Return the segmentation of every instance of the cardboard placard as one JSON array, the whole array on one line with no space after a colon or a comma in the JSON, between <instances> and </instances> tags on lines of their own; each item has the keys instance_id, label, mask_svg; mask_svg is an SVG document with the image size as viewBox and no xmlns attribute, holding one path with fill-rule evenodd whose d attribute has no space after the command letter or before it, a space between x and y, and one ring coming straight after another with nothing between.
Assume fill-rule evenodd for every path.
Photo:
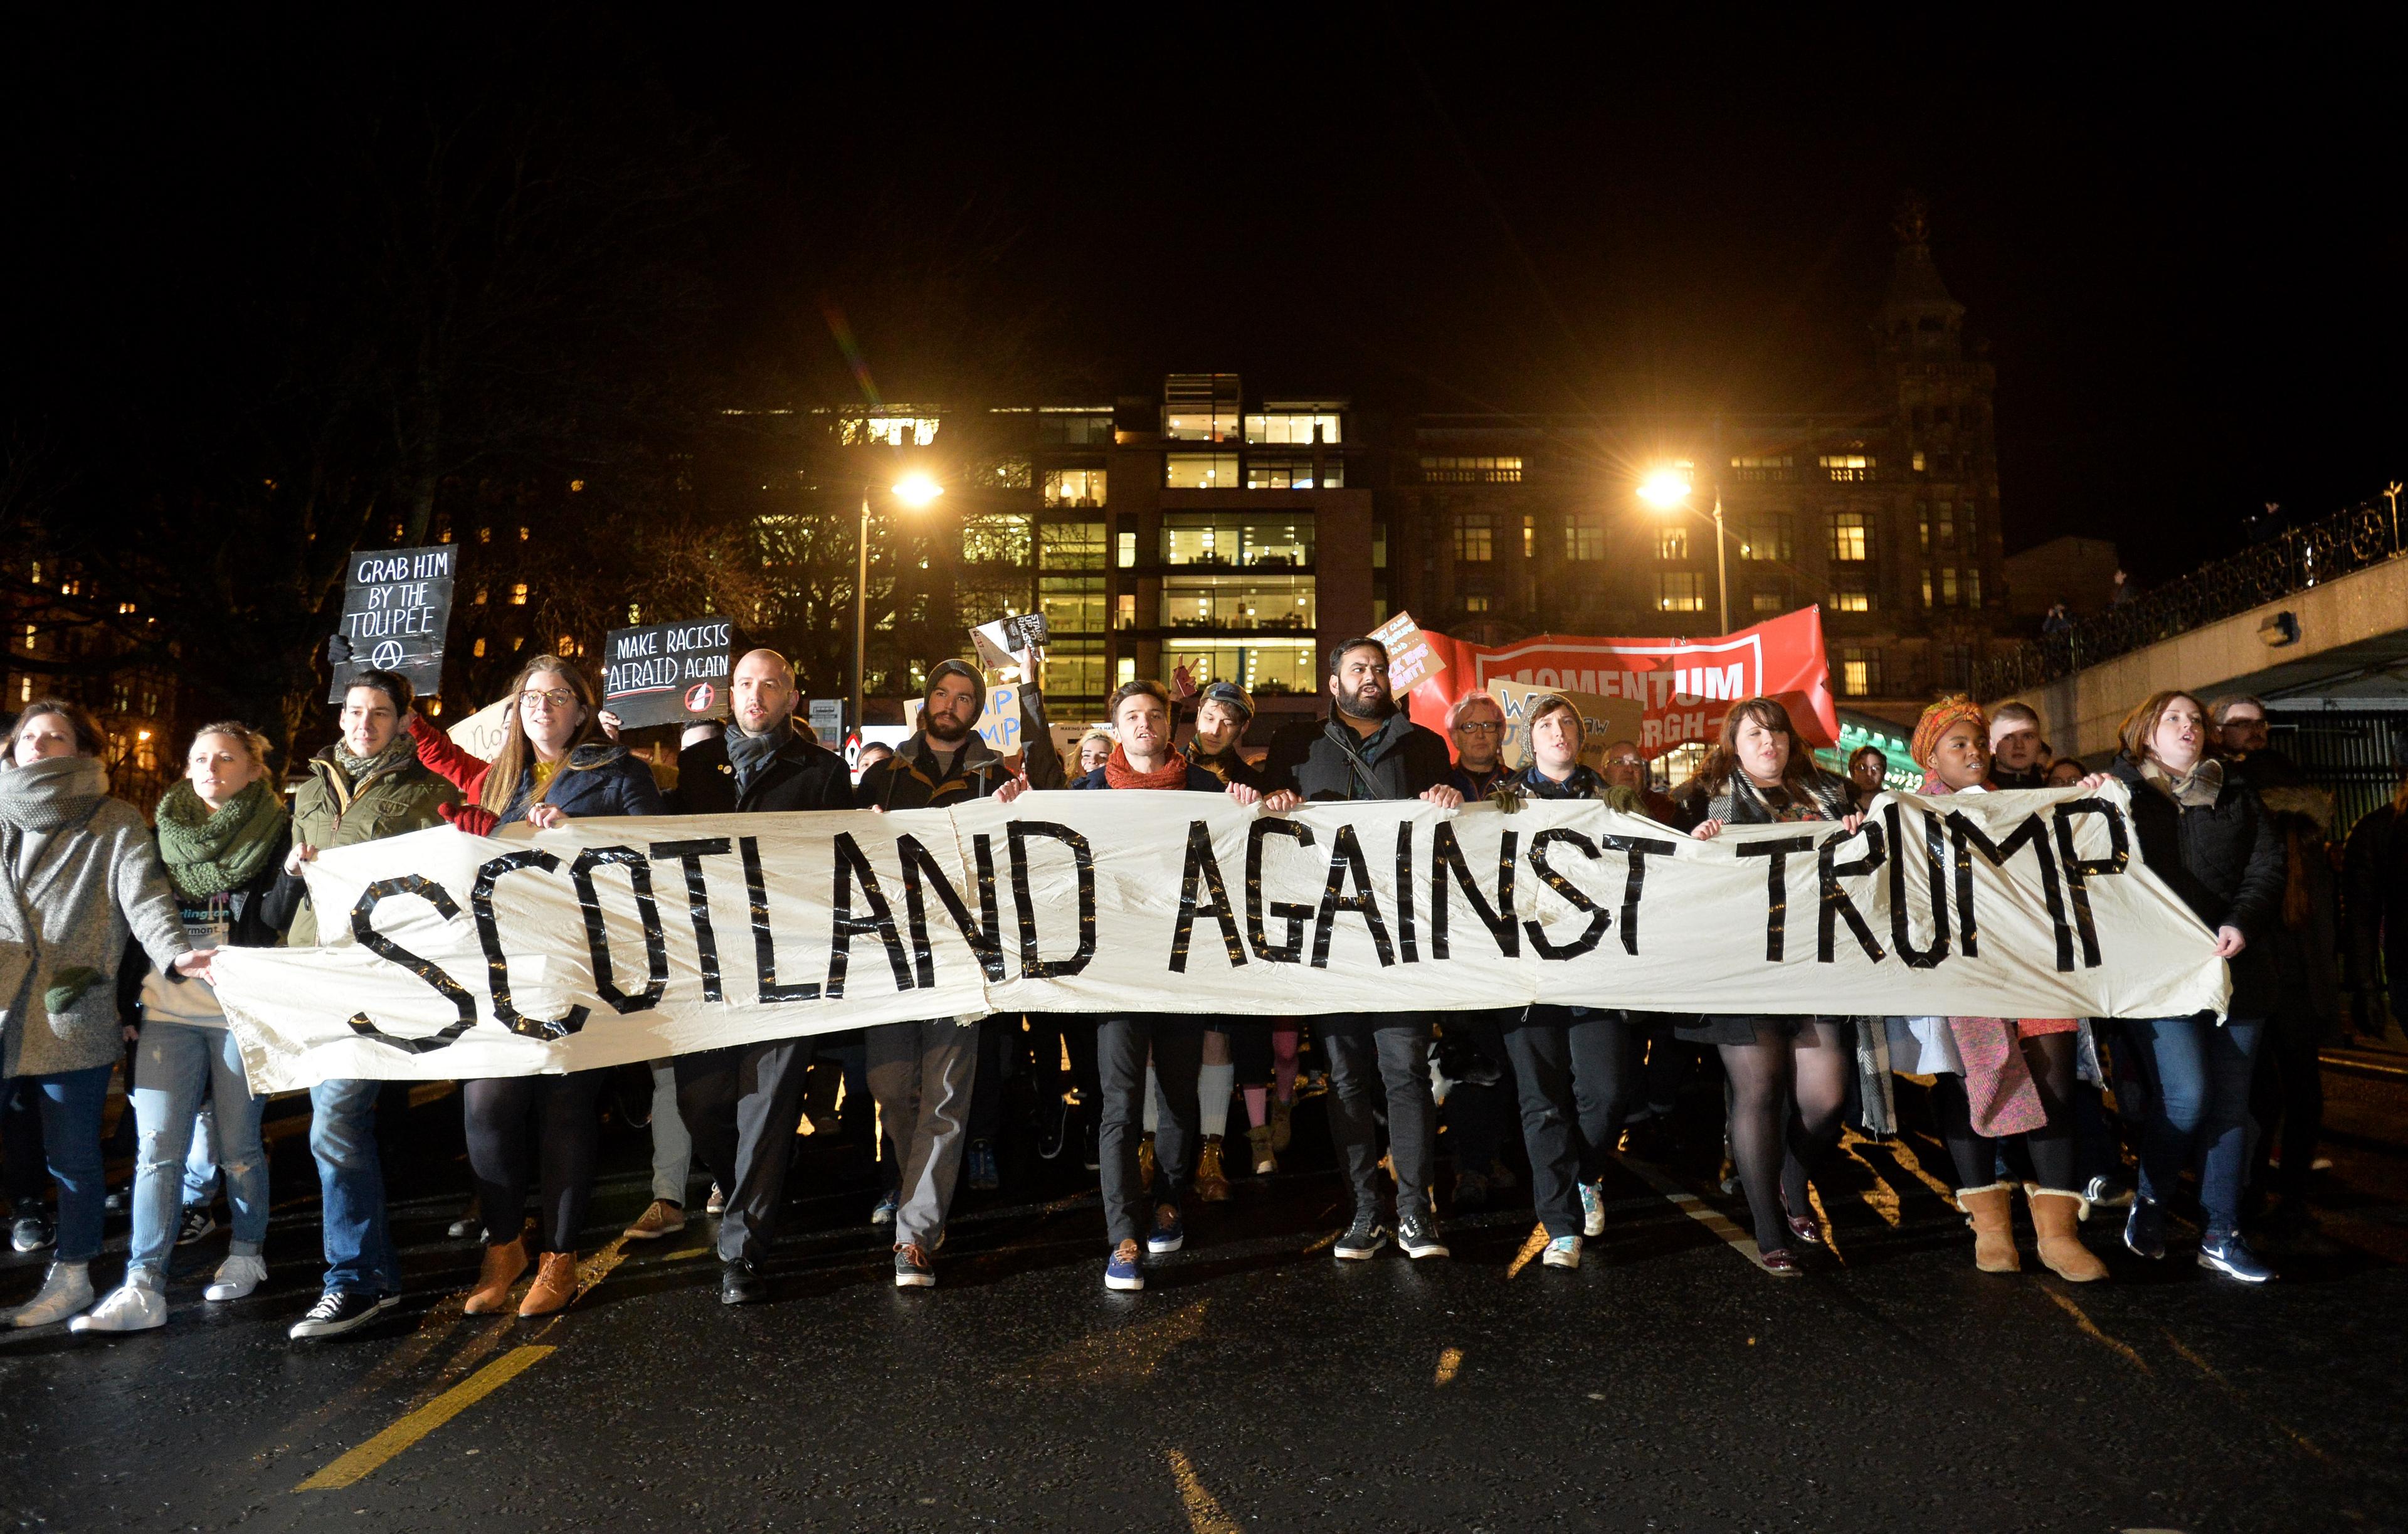
<instances>
[{"instance_id":1,"label":"cardboard placard","mask_svg":"<svg viewBox=\"0 0 2408 1534\"><path fill-rule=\"evenodd\" d=\"M1594 695L1527 686L1501 679L1491 679L1487 690L1504 711L1507 727L1499 754L1507 767L1517 770L1529 761L1528 709L1533 701L1549 696L1563 696L1580 711L1584 725L1580 762L1601 772L1607 746L1618 739L1637 740L1645 717L1645 706L1636 699L1610 698Z\"/></svg>"},{"instance_id":2,"label":"cardboard placard","mask_svg":"<svg viewBox=\"0 0 2408 1534\"><path fill-rule=\"evenodd\" d=\"M509 699L502 697L449 726L446 733L453 743L490 763L497 755L507 735Z\"/></svg>"},{"instance_id":3,"label":"cardboard placard","mask_svg":"<svg viewBox=\"0 0 2408 1534\"><path fill-rule=\"evenodd\" d=\"M1371 638L1381 642L1388 652L1391 695L1402 699L1415 687L1446 669L1443 658L1435 652L1407 611L1399 611L1372 631Z\"/></svg>"},{"instance_id":4,"label":"cardboard placard","mask_svg":"<svg viewBox=\"0 0 2408 1534\"><path fill-rule=\"evenodd\" d=\"M624 729L726 718L730 710L729 690L733 666L731 621L718 616L683 622L612 630L607 636L604 652L603 708L618 715Z\"/></svg>"},{"instance_id":5,"label":"cardboard placard","mask_svg":"<svg viewBox=\"0 0 2408 1534\"><path fill-rule=\"evenodd\" d=\"M392 671L408 680L419 696L434 696L439 694L445 638L452 600L458 547L447 544L429 547L354 552L351 557L339 629L327 644L332 674L328 702L340 705L353 675L369 668Z\"/></svg>"},{"instance_id":6,"label":"cardboard placard","mask_svg":"<svg viewBox=\"0 0 2408 1534\"><path fill-rule=\"evenodd\" d=\"M1050 638L1050 625L1042 613L1011 614L978 626L970 632L978 662L985 670L1008 672L1012 680L1021 680L1019 652L1031 648L1040 650Z\"/></svg>"}]
</instances>

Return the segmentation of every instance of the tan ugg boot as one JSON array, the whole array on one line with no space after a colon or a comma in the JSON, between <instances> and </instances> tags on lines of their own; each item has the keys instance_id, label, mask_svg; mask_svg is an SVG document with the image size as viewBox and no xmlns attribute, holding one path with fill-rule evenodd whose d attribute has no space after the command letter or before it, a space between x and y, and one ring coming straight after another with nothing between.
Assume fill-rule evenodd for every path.
<instances>
[{"instance_id":1,"label":"tan ugg boot","mask_svg":"<svg viewBox=\"0 0 2408 1534\"><path fill-rule=\"evenodd\" d=\"M2071 1283L2088 1283L2107 1277L2107 1267L2081 1242L2078 1222L2086 1211L2086 1199L2082 1193L2042 1188L2027 1183L2026 1190L2038 1240L2038 1250L2042 1262L2060 1278Z\"/></svg>"},{"instance_id":2,"label":"tan ugg boot","mask_svg":"<svg viewBox=\"0 0 2408 1534\"><path fill-rule=\"evenodd\" d=\"M2002 1182L1981 1187L1956 1190L1956 1198L1972 1225L1975 1238L1975 1261L1978 1269L1987 1272L2008 1273L2020 1271L2020 1262L2012 1228L2012 1185Z\"/></svg>"}]
</instances>

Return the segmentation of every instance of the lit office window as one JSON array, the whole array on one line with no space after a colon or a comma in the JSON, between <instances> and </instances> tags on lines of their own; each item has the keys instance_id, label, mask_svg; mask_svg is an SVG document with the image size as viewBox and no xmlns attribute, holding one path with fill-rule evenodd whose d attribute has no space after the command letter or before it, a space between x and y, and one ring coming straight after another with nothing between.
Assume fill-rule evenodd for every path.
<instances>
[{"instance_id":1,"label":"lit office window","mask_svg":"<svg viewBox=\"0 0 2408 1534\"><path fill-rule=\"evenodd\" d=\"M1783 595L1776 592L1759 591L1753 594L1751 601L1752 610L1758 614L1777 614L1786 609Z\"/></svg>"},{"instance_id":2,"label":"lit office window","mask_svg":"<svg viewBox=\"0 0 2408 1534\"><path fill-rule=\"evenodd\" d=\"M1604 556L1604 528L1596 519L1574 517L1565 523L1565 557L1568 561L1584 562L1601 560Z\"/></svg>"},{"instance_id":3,"label":"lit office window","mask_svg":"<svg viewBox=\"0 0 2408 1534\"><path fill-rule=\"evenodd\" d=\"M1031 546L1028 519L1021 516L993 515L967 518L962 526L963 560L973 563L984 562L1025 565L1030 557Z\"/></svg>"},{"instance_id":4,"label":"lit office window","mask_svg":"<svg viewBox=\"0 0 2408 1534\"><path fill-rule=\"evenodd\" d=\"M1342 460L1325 459L1318 471L1311 460L1271 459L1249 456L1245 471L1245 484L1247 489L1297 489L1301 490L1343 488L1344 479Z\"/></svg>"},{"instance_id":5,"label":"lit office window","mask_svg":"<svg viewBox=\"0 0 2408 1534\"><path fill-rule=\"evenodd\" d=\"M1670 561L1685 561L1688 557L1688 530L1680 526L1659 529L1657 540L1657 552L1659 559Z\"/></svg>"},{"instance_id":6,"label":"lit office window","mask_svg":"<svg viewBox=\"0 0 2408 1534\"><path fill-rule=\"evenodd\" d=\"M1104 524L1099 522L1044 523L1039 530L1039 567L1047 573L1074 570L1102 570L1105 561Z\"/></svg>"},{"instance_id":7,"label":"lit office window","mask_svg":"<svg viewBox=\"0 0 2408 1534\"><path fill-rule=\"evenodd\" d=\"M1817 462L1829 480L1835 482L1859 482L1872 480L1875 466L1874 459L1863 453L1821 454Z\"/></svg>"},{"instance_id":8,"label":"lit office window","mask_svg":"<svg viewBox=\"0 0 2408 1534\"><path fill-rule=\"evenodd\" d=\"M1702 612L1705 608L1704 581L1699 572L1661 572L1654 577L1656 610L1670 612Z\"/></svg>"},{"instance_id":9,"label":"lit office window","mask_svg":"<svg viewBox=\"0 0 2408 1534\"><path fill-rule=\"evenodd\" d=\"M1235 453L1192 453L1171 452L1166 454L1165 488L1236 488L1240 483L1240 456Z\"/></svg>"},{"instance_id":10,"label":"lit office window","mask_svg":"<svg viewBox=\"0 0 2408 1534\"><path fill-rule=\"evenodd\" d=\"M1834 612L1868 612L1873 609L1870 590L1862 577L1840 577L1827 597L1826 606Z\"/></svg>"},{"instance_id":11,"label":"lit office window","mask_svg":"<svg viewBox=\"0 0 2408 1534\"><path fill-rule=\"evenodd\" d=\"M904 414L873 414L846 418L841 422L840 439L844 445L926 446L933 441L939 425L939 418Z\"/></svg>"},{"instance_id":12,"label":"lit office window","mask_svg":"<svg viewBox=\"0 0 2408 1534\"><path fill-rule=\"evenodd\" d=\"M1862 562L1869 559L1870 531L1867 516L1862 512L1842 511L1832 513L1830 526L1830 559L1836 562Z\"/></svg>"},{"instance_id":13,"label":"lit office window","mask_svg":"<svg viewBox=\"0 0 2408 1534\"><path fill-rule=\"evenodd\" d=\"M1788 562L1792 556L1791 519L1786 512L1756 512L1739 520L1737 528L1739 559L1749 561Z\"/></svg>"},{"instance_id":14,"label":"lit office window","mask_svg":"<svg viewBox=\"0 0 2408 1534\"><path fill-rule=\"evenodd\" d=\"M1730 460L1733 480L1743 481L1763 481L1786 480L1792 477L1794 460L1791 455L1750 454L1734 456Z\"/></svg>"},{"instance_id":15,"label":"lit office window","mask_svg":"<svg viewBox=\"0 0 2408 1534\"><path fill-rule=\"evenodd\" d=\"M1882 670L1880 655L1878 651L1850 649L1843 652L1841 668L1842 690L1846 695L1861 697L1878 695L1882 688Z\"/></svg>"},{"instance_id":16,"label":"lit office window","mask_svg":"<svg viewBox=\"0 0 2408 1534\"><path fill-rule=\"evenodd\" d=\"M1521 481L1524 475L1524 460L1518 456L1424 456L1421 460L1422 476L1425 483L1509 483Z\"/></svg>"},{"instance_id":17,"label":"lit office window","mask_svg":"<svg viewBox=\"0 0 2408 1534\"><path fill-rule=\"evenodd\" d=\"M1107 504L1107 471L1100 468L1048 469L1043 476L1043 503L1048 509L1069 508L1100 508Z\"/></svg>"},{"instance_id":18,"label":"lit office window","mask_svg":"<svg viewBox=\"0 0 2408 1534\"><path fill-rule=\"evenodd\" d=\"M1336 445L1341 441L1340 417L1335 410L1306 409L1283 409L1267 406L1263 413L1244 416L1245 440L1250 444L1284 445Z\"/></svg>"},{"instance_id":19,"label":"lit office window","mask_svg":"<svg viewBox=\"0 0 2408 1534\"><path fill-rule=\"evenodd\" d=\"M1490 599L1485 594L1473 594L1465 595L1463 602L1465 611L1469 613L1484 613L1490 610Z\"/></svg>"},{"instance_id":20,"label":"lit office window","mask_svg":"<svg viewBox=\"0 0 2408 1534\"><path fill-rule=\"evenodd\" d=\"M1490 515L1484 513L1468 512L1456 514L1454 524L1454 553L1457 563L1487 563L1493 558L1493 531Z\"/></svg>"}]
</instances>

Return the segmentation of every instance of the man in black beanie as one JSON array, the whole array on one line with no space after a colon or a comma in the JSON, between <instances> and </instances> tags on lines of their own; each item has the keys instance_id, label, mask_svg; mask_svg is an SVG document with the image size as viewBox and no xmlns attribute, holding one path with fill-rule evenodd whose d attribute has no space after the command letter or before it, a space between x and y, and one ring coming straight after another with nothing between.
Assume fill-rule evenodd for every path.
<instances>
[{"instance_id":1,"label":"man in black beanie","mask_svg":"<svg viewBox=\"0 0 2408 1534\"><path fill-rule=\"evenodd\" d=\"M895 1275L897 1287L933 1286L933 1260L970 1134L971 1104L984 1034L999 1048L1007 1020L993 1016L970 1027L948 1017L868 1028L866 1033L868 1084L899 1164L900 1192L895 1217ZM859 806L886 811L947 807L1013 789L1066 787L1059 753L1054 751L1040 689L1025 683L1020 691L1024 772L1017 774L975 731L987 701L984 679L975 667L949 658L930 670L917 729L893 756L866 771L855 794ZM1033 656L1026 656L1022 673L1034 680Z\"/></svg>"}]
</instances>

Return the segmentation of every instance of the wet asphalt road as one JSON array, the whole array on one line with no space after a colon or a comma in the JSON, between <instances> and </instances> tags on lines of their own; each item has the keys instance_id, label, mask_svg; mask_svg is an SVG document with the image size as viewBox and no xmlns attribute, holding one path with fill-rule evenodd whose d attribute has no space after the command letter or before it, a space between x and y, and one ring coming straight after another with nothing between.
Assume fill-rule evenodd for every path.
<instances>
[{"instance_id":1,"label":"wet asphalt road","mask_svg":"<svg viewBox=\"0 0 2408 1534\"><path fill-rule=\"evenodd\" d=\"M963 1196L933 1291L897 1291L867 1216L866 1168L839 1141L805 1141L769 1306L723 1309L703 1223L650 1248L609 1243L646 1198L641 1136L616 1137L592 1223L601 1278L566 1315L534 1323L459 1312L477 1249L443 1237L465 1186L455 1097L433 1097L406 1116L394 1215L410 1289L400 1312L334 1343L291 1344L283 1331L317 1292L316 1186L297 1117L277 1119L271 1284L244 1303L209 1307L199 1297L224 1237L181 1250L166 1329L103 1341L50 1329L0 1335L0 1524L54 1529L2374 1529L2408 1527L2408 1078L2334 1074L2323 1230L2283 1250L2284 1281L2247 1291L2178 1260L2152 1268L2124 1254L2103 1216L2089 1230L2114 1281L2071 1287L2038 1270L2005 1279L1973 1271L1967 1234L1919 1167L1943 1164L1928 1141L1855 1145L1821 1191L1837 1239L1802 1281L1771 1280L1733 1244L1710 1152L1624 1164L1608 1182L1611 1230L1570 1274L1529 1262L1527 1205L1450 1221L1452 1262L1336 1264L1326 1248L1341 1221L1314 1104L1301 1111L1293 1169L1194 1218L1189 1251L1160 1265L1141 1296L1103 1291L1101 1218L1078 1162L1008 1154L1002 1193ZM31 1294L39 1258L0 1265L0 1303Z\"/></svg>"}]
</instances>

